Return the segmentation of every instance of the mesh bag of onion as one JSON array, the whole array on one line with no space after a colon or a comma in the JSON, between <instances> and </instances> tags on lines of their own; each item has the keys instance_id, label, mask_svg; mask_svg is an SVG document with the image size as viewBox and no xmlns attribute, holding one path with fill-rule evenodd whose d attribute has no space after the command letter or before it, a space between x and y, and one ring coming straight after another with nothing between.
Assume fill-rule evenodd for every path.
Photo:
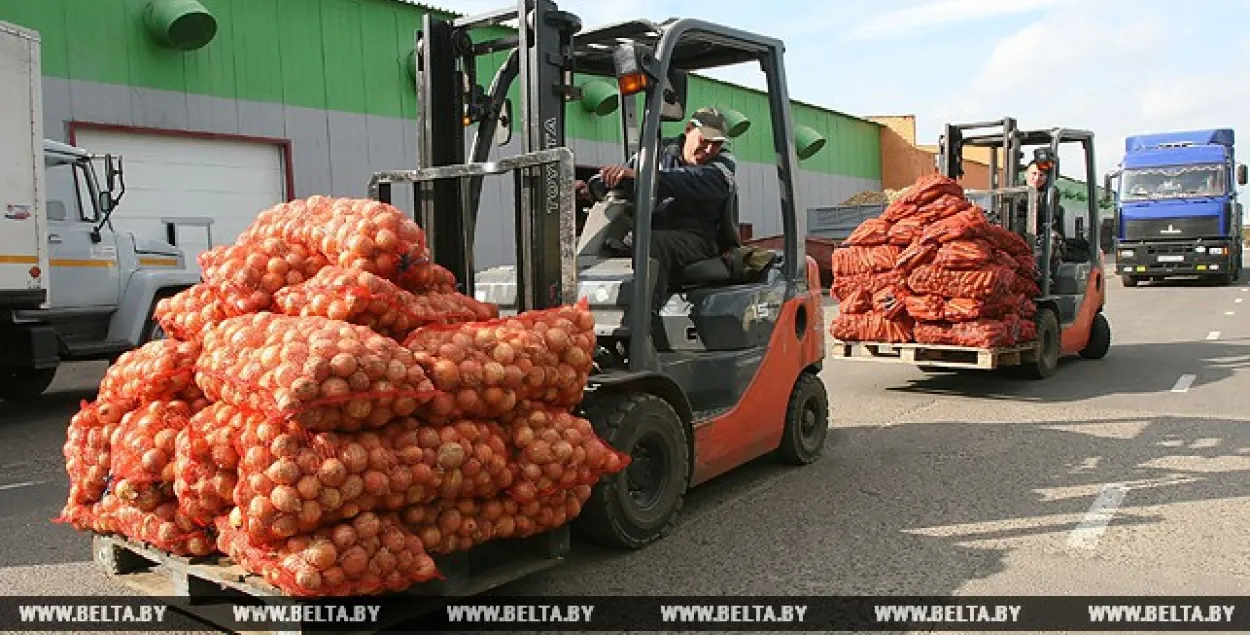
<instances>
[{"instance_id":1,"label":"mesh bag of onion","mask_svg":"<svg viewBox=\"0 0 1250 635\"><path fill-rule=\"evenodd\" d=\"M605 475L619 473L629 462L629 456L614 449L597 436L588 420L576 416L565 410L528 402L520 405L517 410L500 420L505 430L509 435L512 458L509 464L515 475L515 482L507 489L511 497L523 504L576 486L593 484Z\"/></svg>"},{"instance_id":2,"label":"mesh bag of onion","mask_svg":"<svg viewBox=\"0 0 1250 635\"><path fill-rule=\"evenodd\" d=\"M262 313L228 319L204 335L203 351L195 366L196 381L211 401L227 403L261 413L275 420L294 419L311 430L356 430L367 427L381 427L394 419L415 413L438 393L410 351L398 343L365 327L317 316L301 317Z\"/></svg>"},{"instance_id":3,"label":"mesh bag of onion","mask_svg":"<svg viewBox=\"0 0 1250 635\"><path fill-rule=\"evenodd\" d=\"M271 307L274 294L285 287L299 284L313 277L328 264L324 255L302 244L284 242L281 238L267 237L248 243L241 241L233 245L221 245L201 254L199 258L204 283L213 289L220 303L216 307L230 317L267 310Z\"/></svg>"},{"instance_id":4,"label":"mesh bag of onion","mask_svg":"<svg viewBox=\"0 0 1250 635\"><path fill-rule=\"evenodd\" d=\"M329 265L308 281L277 291L273 300L275 308L286 315L299 316L320 316L368 327L379 334L401 341L419 327L431 324L444 324L497 318L497 308L456 292L428 291L417 294L404 290L388 280L366 271L349 270Z\"/></svg>"},{"instance_id":5,"label":"mesh bag of onion","mask_svg":"<svg viewBox=\"0 0 1250 635\"><path fill-rule=\"evenodd\" d=\"M128 409L156 400L164 401L179 400L191 402L197 410L207 405L200 387L194 382L193 367L200 353L200 346L194 343L165 339L149 342L138 348L125 352L106 371L99 385L98 396L101 401L108 401L128 405Z\"/></svg>"},{"instance_id":6,"label":"mesh bag of onion","mask_svg":"<svg viewBox=\"0 0 1250 635\"><path fill-rule=\"evenodd\" d=\"M465 550L490 540L524 538L562 526L578 516L592 492L592 485L578 485L522 503L508 495L486 499L442 499L428 504L408 506L401 513L402 522L417 533L427 553L442 554Z\"/></svg>"},{"instance_id":7,"label":"mesh bag of onion","mask_svg":"<svg viewBox=\"0 0 1250 635\"><path fill-rule=\"evenodd\" d=\"M225 403L216 403L194 415L183 430L179 432L175 442L174 479L173 488L182 512L194 521L210 527L217 516L227 513L233 504L234 492L238 482L239 454L236 449L236 439L250 421L261 417Z\"/></svg>"},{"instance_id":8,"label":"mesh bag of onion","mask_svg":"<svg viewBox=\"0 0 1250 635\"><path fill-rule=\"evenodd\" d=\"M504 431L495 423L461 421L445 426L429 426L407 417L379 429L352 433L309 433L293 423L271 423L262 419L249 421L237 442L240 458L234 501L241 513L236 527L258 544L279 541L335 521L369 511L397 511L408 505L427 503L438 498L487 497L496 495L513 485L514 477Z\"/></svg>"},{"instance_id":9,"label":"mesh bag of onion","mask_svg":"<svg viewBox=\"0 0 1250 635\"><path fill-rule=\"evenodd\" d=\"M414 331L404 342L441 394L435 396L424 414L432 421L439 422L461 417L494 419L514 410L521 401L531 400L561 407L571 407L581 402L583 391L592 368L595 340L593 315L584 300L576 304L523 313L515 317L445 326L429 326Z\"/></svg>"},{"instance_id":10,"label":"mesh bag of onion","mask_svg":"<svg viewBox=\"0 0 1250 635\"><path fill-rule=\"evenodd\" d=\"M174 471L176 438L195 413L190 403L179 401L162 402L156 401L126 414L115 429L110 443L112 460L111 469L111 488L122 501L144 511L151 511L164 501L173 497Z\"/></svg>"},{"instance_id":11,"label":"mesh bag of onion","mask_svg":"<svg viewBox=\"0 0 1250 635\"><path fill-rule=\"evenodd\" d=\"M426 552L419 537L394 514L362 513L351 519L323 527L308 535L293 536L276 545L258 544L252 541L247 533L238 528L240 512L237 507L229 516L218 519L217 547L248 570L256 573L285 594L300 597L357 596L404 590L412 585L440 577L434 561Z\"/></svg>"},{"instance_id":12,"label":"mesh bag of onion","mask_svg":"<svg viewBox=\"0 0 1250 635\"><path fill-rule=\"evenodd\" d=\"M260 213L251 226L239 236L239 244L252 243L269 238L276 238L286 243L300 245L323 255L329 263L346 268L367 271L391 280L412 291L423 289L438 282L440 277L432 269L424 230L397 208L382 202L366 199L330 198L322 196L282 203Z\"/></svg>"}]
</instances>

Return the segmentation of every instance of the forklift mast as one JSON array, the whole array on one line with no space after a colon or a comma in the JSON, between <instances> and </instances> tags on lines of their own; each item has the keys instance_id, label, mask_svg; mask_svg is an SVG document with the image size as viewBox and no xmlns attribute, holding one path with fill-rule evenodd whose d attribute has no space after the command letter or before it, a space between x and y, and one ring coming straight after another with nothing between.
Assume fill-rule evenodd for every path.
<instances>
[{"instance_id":1,"label":"forklift mast","mask_svg":"<svg viewBox=\"0 0 1250 635\"><path fill-rule=\"evenodd\" d=\"M570 85L573 35L582 27L576 15L557 10L552 0L518 0L516 7L450 20L427 14L416 39L416 80L418 103L418 166L423 169L485 164L497 139L509 138L513 120L508 92L519 75L521 90L520 128L523 156L566 146L565 101L577 91ZM540 163L496 162L520 173L515 181L518 208L516 232L519 307L523 310L543 309L571 302L568 263L573 248L561 236L572 177L563 178L559 160ZM415 184L417 217L430 238L432 258L454 274L468 296L474 294L474 258L475 230L484 176L505 171L476 169L462 175L441 170L442 178L417 178L414 173L393 172L376 174L372 186L381 200L391 201L391 183L407 181ZM510 53L496 73L488 92L481 89L477 76L477 56L499 51ZM516 34L476 43L470 37L471 30L500 25L515 20L528 28L517 28ZM466 157L466 132L473 123L479 124L472 140L471 156Z\"/></svg>"}]
</instances>

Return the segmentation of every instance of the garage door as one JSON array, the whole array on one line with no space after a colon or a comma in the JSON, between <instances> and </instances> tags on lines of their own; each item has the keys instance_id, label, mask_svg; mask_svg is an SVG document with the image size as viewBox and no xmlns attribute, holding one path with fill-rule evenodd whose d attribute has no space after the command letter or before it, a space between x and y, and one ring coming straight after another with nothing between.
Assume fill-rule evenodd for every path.
<instances>
[{"instance_id":1,"label":"garage door","mask_svg":"<svg viewBox=\"0 0 1250 635\"><path fill-rule=\"evenodd\" d=\"M283 149L279 146L257 142L193 138L109 130L79 129L75 136L75 144L91 152L121 154L124 159L126 191L119 207L112 216L117 231L132 231L141 236L164 239L165 228L160 219L174 217L209 218L213 220L212 230L213 244L231 243L252 221L258 212L286 200ZM178 243L192 259L208 247L205 230L195 227L179 229Z\"/></svg>"}]
</instances>

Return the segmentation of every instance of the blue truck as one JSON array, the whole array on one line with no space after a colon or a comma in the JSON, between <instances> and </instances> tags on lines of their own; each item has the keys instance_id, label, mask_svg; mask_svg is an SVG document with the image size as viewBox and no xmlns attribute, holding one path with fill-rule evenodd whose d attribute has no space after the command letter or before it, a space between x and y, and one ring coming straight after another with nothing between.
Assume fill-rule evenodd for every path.
<instances>
[{"instance_id":1,"label":"blue truck","mask_svg":"<svg viewBox=\"0 0 1250 635\"><path fill-rule=\"evenodd\" d=\"M1242 208L1237 196L1237 186L1247 183L1247 166L1236 163L1234 155L1234 130L1227 128L1134 135L1126 138L1124 156L1118 169L1105 176L1106 192L1116 192L1115 235L1116 267L1124 286L1132 287L1143 281L1155 281L1174 276L1197 276L1228 285L1239 278L1242 264ZM1112 190L1112 181L1118 179L1118 190Z\"/></svg>"}]
</instances>

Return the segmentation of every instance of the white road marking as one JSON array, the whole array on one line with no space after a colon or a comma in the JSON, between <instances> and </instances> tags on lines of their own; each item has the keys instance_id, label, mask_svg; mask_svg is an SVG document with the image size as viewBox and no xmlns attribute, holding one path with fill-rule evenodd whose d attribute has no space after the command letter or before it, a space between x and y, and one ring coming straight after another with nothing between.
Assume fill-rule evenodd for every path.
<instances>
[{"instance_id":1,"label":"white road marking","mask_svg":"<svg viewBox=\"0 0 1250 635\"><path fill-rule=\"evenodd\" d=\"M1210 331L1206 338L1208 340L1217 340L1221 334L1220 331Z\"/></svg>"},{"instance_id":2,"label":"white road marking","mask_svg":"<svg viewBox=\"0 0 1250 635\"><path fill-rule=\"evenodd\" d=\"M1103 486L1099 495L1093 503L1080 524L1070 532L1067 544L1072 548L1091 550L1095 548L1116 510L1122 503L1128 491L1124 484L1111 483Z\"/></svg>"},{"instance_id":3,"label":"white road marking","mask_svg":"<svg viewBox=\"0 0 1250 635\"><path fill-rule=\"evenodd\" d=\"M0 486L0 491L24 488L45 483L47 481L29 481L23 482L1 485Z\"/></svg>"},{"instance_id":4,"label":"white road marking","mask_svg":"<svg viewBox=\"0 0 1250 635\"><path fill-rule=\"evenodd\" d=\"M1241 303L1244 301L1244 298L1243 298L1237 297L1239 298L1235 298L1234 303L1240 304Z\"/></svg>"},{"instance_id":5,"label":"white road marking","mask_svg":"<svg viewBox=\"0 0 1250 635\"><path fill-rule=\"evenodd\" d=\"M1225 314L1226 316L1230 316L1235 315L1235 311L1226 311Z\"/></svg>"},{"instance_id":6,"label":"white road marking","mask_svg":"<svg viewBox=\"0 0 1250 635\"><path fill-rule=\"evenodd\" d=\"M1187 392L1194 382L1197 376L1193 374L1182 374L1170 391L1182 393Z\"/></svg>"}]
</instances>

